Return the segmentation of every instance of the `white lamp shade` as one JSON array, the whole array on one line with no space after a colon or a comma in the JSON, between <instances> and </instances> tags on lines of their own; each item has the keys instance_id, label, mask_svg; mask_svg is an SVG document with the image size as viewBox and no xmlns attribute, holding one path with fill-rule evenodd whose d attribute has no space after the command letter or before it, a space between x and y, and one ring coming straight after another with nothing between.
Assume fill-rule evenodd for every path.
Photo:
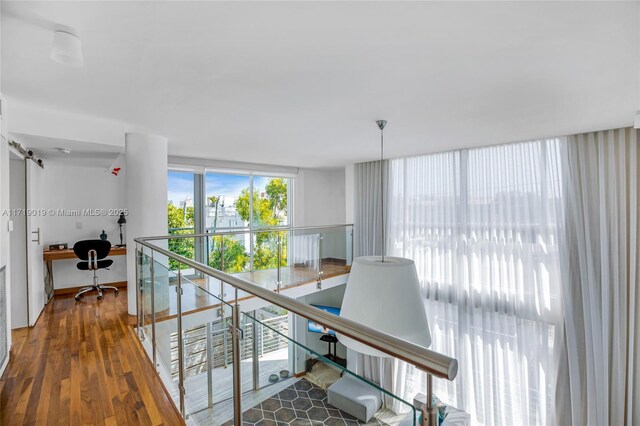
<instances>
[{"instance_id":1,"label":"white lamp shade","mask_svg":"<svg viewBox=\"0 0 640 426\"><path fill-rule=\"evenodd\" d=\"M431 339L428 322L414 262L408 259L395 257L385 257L383 263L380 256L356 257L352 266L340 312L341 316L375 329L424 347L430 347ZM388 355L346 336L338 335L339 341L349 348L363 354L387 357Z\"/></svg>"},{"instance_id":2,"label":"white lamp shade","mask_svg":"<svg viewBox=\"0 0 640 426\"><path fill-rule=\"evenodd\" d=\"M84 65L81 44L81 40L75 35L69 32L61 30L54 31L53 42L51 53L51 58L55 61L66 65L79 67Z\"/></svg>"}]
</instances>

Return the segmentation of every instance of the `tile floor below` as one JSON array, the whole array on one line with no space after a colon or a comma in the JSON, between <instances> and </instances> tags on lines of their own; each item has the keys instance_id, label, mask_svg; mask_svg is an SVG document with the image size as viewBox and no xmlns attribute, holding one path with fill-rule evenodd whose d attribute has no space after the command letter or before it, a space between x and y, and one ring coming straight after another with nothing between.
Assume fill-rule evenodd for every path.
<instances>
[{"instance_id":1,"label":"tile floor below","mask_svg":"<svg viewBox=\"0 0 640 426\"><path fill-rule=\"evenodd\" d=\"M365 423L346 413L328 404L326 391L306 380L302 379L272 397L249 409L243 413L243 424L247 426L253 425L258 426L280 426L289 425L294 426L320 425L343 426L368 425L388 425L374 417L369 422ZM224 425L232 425L232 421Z\"/></svg>"}]
</instances>

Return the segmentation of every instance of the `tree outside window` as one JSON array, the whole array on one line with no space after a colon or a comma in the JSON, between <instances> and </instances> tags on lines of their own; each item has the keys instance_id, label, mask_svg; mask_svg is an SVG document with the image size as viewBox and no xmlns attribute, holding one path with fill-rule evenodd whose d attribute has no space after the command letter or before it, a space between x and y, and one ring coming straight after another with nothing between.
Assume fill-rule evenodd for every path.
<instances>
[{"instance_id":1,"label":"tree outside window","mask_svg":"<svg viewBox=\"0 0 640 426\"><path fill-rule=\"evenodd\" d=\"M286 225L288 221L288 181L283 178L255 178L254 183L254 190L252 195L253 209L253 227L272 227ZM286 231L276 231L274 232L259 232L255 234L253 266L255 270L277 268L277 237L281 235L282 247L281 265L286 267L287 253ZM245 188L238 199L236 205L237 211L244 221L250 220L249 188ZM261 183L266 180L266 184L263 188L255 182Z\"/></svg>"},{"instance_id":2,"label":"tree outside window","mask_svg":"<svg viewBox=\"0 0 640 426\"><path fill-rule=\"evenodd\" d=\"M168 202L168 226L170 235L183 235L192 234L194 229L194 207L190 206L178 207ZM184 238L180 239L170 239L168 243L168 249L172 252L190 259L194 259L195 251L194 242L194 238ZM170 270L178 270L178 262L169 258ZM187 265L182 264L182 269L186 269Z\"/></svg>"},{"instance_id":3,"label":"tree outside window","mask_svg":"<svg viewBox=\"0 0 640 426\"><path fill-rule=\"evenodd\" d=\"M249 187L244 187L237 196L207 194L205 204L212 218L206 219L213 221L213 230L217 229L218 220L235 210L240 224L248 224L252 229L269 227L286 226L288 222L288 179L282 178L254 177L253 182L254 189L252 195ZM231 235L213 237L210 241L208 262L211 267L230 273L235 273L247 270L250 262L250 256L241 234L237 236ZM277 268L277 243L278 235L282 236L282 250L281 265L286 267L287 253L286 231L276 231L274 232L256 232L253 243L253 270ZM168 227L171 235L188 234L194 233L194 207L185 201L180 207L168 202ZM190 259L195 259L195 244L192 238L169 240L169 250ZM170 268L175 271L178 267L178 262L170 259ZM224 260L222 256L220 247L224 243ZM250 198L252 196L253 212L250 212ZM229 208L231 198L233 210ZM170 171L170 187L172 174ZM235 182L242 178L236 177ZM188 266L182 265L183 270ZM246 177L245 183L250 180ZM228 217L225 223L229 222Z\"/></svg>"}]
</instances>

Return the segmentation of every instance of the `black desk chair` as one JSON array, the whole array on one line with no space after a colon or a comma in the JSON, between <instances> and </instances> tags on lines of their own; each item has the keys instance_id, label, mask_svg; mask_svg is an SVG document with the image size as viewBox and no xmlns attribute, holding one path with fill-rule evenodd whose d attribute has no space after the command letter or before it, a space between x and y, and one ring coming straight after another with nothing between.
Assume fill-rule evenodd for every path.
<instances>
[{"instance_id":1,"label":"black desk chair","mask_svg":"<svg viewBox=\"0 0 640 426\"><path fill-rule=\"evenodd\" d=\"M83 240L75 243L73 249L77 257L82 260L77 265L77 269L86 271L90 270L93 271L93 285L88 287L83 288L75 295L75 300L78 301L83 297L85 293L95 290L98 292L97 300L101 300L105 289L114 289L116 297L119 291L117 287L109 286L102 286L98 284L97 270L107 268L112 265L113 260L109 259L105 259L109 254L111 247L111 242L104 240Z\"/></svg>"}]
</instances>

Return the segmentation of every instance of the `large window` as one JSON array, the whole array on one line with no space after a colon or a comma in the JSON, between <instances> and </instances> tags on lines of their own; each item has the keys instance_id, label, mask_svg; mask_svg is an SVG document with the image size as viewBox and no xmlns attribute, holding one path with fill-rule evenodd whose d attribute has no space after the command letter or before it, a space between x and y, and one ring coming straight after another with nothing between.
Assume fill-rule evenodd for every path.
<instances>
[{"instance_id":1,"label":"large window","mask_svg":"<svg viewBox=\"0 0 640 426\"><path fill-rule=\"evenodd\" d=\"M289 203L291 199L291 178L286 177L223 173L209 171L203 174L188 172L170 171L168 175L168 226L170 234L191 233L200 234L226 231L229 235L205 238L176 240L170 243L170 248L178 253L227 272L237 272L275 267L277 262L276 241L280 231L256 232L263 228L288 228L291 223Z\"/></svg>"},{"instance_id":2,"label":"large window","mask_svg":"<svg viewBox=\"0 0 640 426\"><path fill-rule=\"evenodd\" d=\"M471 413L473 424L554 424L553 386L555 374L554 354L561 310L558 235L561 199L559 140L550 140L481 148L389 161L388 233L387 254L413 259L423 288L432 337L431 349L457 358L460 364L458 377L452 382L437 379L434 383L436 396ZM425 389L425 376L406 365L400 372L406 399Z\"/></svg>"},{"instance_id":3,"label":"large window","mask_svg":"<svg viewBox=\"0 0 640 426\"><path fill-rule=\"evenodd\" d=\"M264 227L285 226L289 224L288 209L288 189L289 187L287 179L261 176L256 176L253 180L253 218L252 223L254 227Z\"/></svg>"},{"instance_id":4,"label":"large window","mask_svg":"<svg viewBox=\"0 0 640 426\"><path fill-rule=\"evenodd\" d=\"M194 221L195 217L194 200L194 180L195 174L190 172L168 171L168 203L167 207L168 235L190 234L194 233ZM195 247L193 239L173 239L169 241L169 250L193 260L195 256ZM170 266L173 270L177 269L177 262L170 258Z\"/></svg>"},{"instance_id":5,"label":"large window","mask_svg":"<svg viewBox=\"0 0 640 426\"><path fill-rule=\"evenodd\" d=\"M211 232L217 229L238 228L245 228L249 226L249 218L242 210L237 207L242 206L245 192L248 192L251 184L251 176L227 174L207 172L205 176L206 200L206 229Z\"/></svg>"}]
</instances>

